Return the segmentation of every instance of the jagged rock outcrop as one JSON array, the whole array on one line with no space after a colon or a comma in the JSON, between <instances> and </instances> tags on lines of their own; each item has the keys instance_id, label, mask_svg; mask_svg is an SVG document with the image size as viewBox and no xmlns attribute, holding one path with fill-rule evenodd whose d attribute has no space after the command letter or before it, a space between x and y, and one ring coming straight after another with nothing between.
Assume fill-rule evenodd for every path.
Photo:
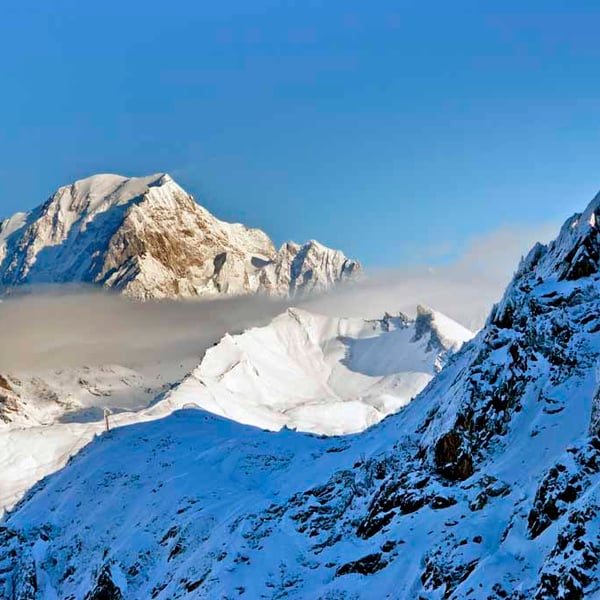
<instances>
[{"instance_id":1,"label":"jagged rock outcrop","mask_svg":"<svg viewBox=\"0 0 600 600\"><path fill-rule=\"evenodd\" d=\"M97 175L61 188L40 207L27 214L18 214L0 223L0 286L7 287L25 284L68 283L91 283L118 290L135 299L186 298L206 296L260 293L276 296L285 296L322 290L356 276L360 269L359 263L312 240L303 245L287 242L278 252L269 237L262 231L220 221L200 205L165 173L141 178L127 178L115 175Z\"/></svg>"},{"instance_id":2,"label":"jagged rock outcrop","mask_svg":"<svg viewBox=\"0 0 600 600\"><path fill-rule=\"evenodd\" d=\"M439 355L436 367L438 373L445 364L450 356L455 353L466 339L471 339L464 337L464 328L454 321L446 316L424 305L417 305L417 315L415 321L415 331L413 340L418 341L425 338L427 341L426 352L437 352Z\"/></svg>"},{"instance_id":3,"label":"jagged rock outcrop","mask_svg":"<svg viewBox=\"0 0 600 600\"><path fill-rule=\"evenodd\" d=\"M0 421L9 422L11 418L11 414L17 413L20 407L18 395L14 391L13 386L6 377L0 374Z\"/></svg>"}]
</instances>

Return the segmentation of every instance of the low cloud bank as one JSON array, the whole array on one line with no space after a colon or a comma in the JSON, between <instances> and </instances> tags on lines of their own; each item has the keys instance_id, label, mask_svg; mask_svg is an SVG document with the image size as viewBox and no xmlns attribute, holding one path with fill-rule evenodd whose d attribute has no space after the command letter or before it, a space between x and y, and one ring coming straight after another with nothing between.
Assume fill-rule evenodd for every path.
<instances>
[{"instance_id":1,"label":"low cloud bank","mask_svg":"<svg viewBox=\"0 0 600 600\"><path fill-rule=\"evenodd\" d=\"M135 303L117 295L92 289L58 288L9 298L0 304L0 372L24 370L58 369L86 365L119 364L134 367L153 361L182 361L191 357L200 358L204 351L227 333L237 333L251 326L264 325L291 303L259 297L249 297L190 302L167 302ZM458 258L444 266L393 270L371 273L361 282L341 287L328 294L295 302L306 309L337 316L380 317L385 311L415 314L417 304L425 304L446 314L472 329L481 327L493 303L499 300L519 261L536 240L545 241L556 233L557 227L552 223L536 229L504 228L472 240Z\"/></svg>"},{"instance_id":2,"label":"low cloud bank","mask_svg":"<svg viewBox=\"0 0 600 600\"><path fill-rule=\"evenodd\" d=\"M191 356L201 356L205 349L215 343L227 332L235 333L253 325L264 324L285 308L284 303L261 298L238 298L196 302L159 302L137 303L112 293L83 288L66 290L37 290L31 293L8 298L0 304L0 371L55 369L86 365L118 364L133 367L154 361L179 361Z\"/></svg>"}]
</instances>

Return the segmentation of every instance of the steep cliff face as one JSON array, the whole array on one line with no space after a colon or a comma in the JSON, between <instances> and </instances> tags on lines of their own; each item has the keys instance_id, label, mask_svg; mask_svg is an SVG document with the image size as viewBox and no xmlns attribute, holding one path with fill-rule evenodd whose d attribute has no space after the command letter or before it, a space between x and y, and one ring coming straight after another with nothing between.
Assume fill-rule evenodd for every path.
<instances>
[{"instance_id":1,"label":"steep cliff face","mask_svg":"<svg viewBox=\"0 0 600 600\"><path fill-rule=\"evenodd\" d=\"M585 212L569 220L554 243L533 248L480 333L461 349L408 407L360 435L324 440L287 431L270 434L192 410L182 411L161 421L120 430L91 444L71 465L39 486L6 520L0 534L0 590L8 597L83 597L101 584L116 586L125 597L183 598L192 593L201 598L223 597L236 593L246 597L399 598L579 599L600 594L600 440L598 436L598 364L600 357L600 240L597 223L600 201L595 199Z\"/></svg>"},{"instance_id":2,"label":"steep cliff face","mask_svg":"<svg viewBox=\"0 0 600 600\"><path fill-rule=\"evenodd\" d=\"M260 293L278 296L294 295L301 292L325 289L356 274L361 267L357 262L347 259L341 252L329 249L313 241L302 246L286 243L278 253L268 236L262 231L220 221L202 207L166 174L130 179L114 175L97 175L61 188L42 206L28 214L18 214L0 224L0 284L6 287L28 284L79 282L98 284L118 290L135 299L183 298Z\"/></svg>"}]
</instances>

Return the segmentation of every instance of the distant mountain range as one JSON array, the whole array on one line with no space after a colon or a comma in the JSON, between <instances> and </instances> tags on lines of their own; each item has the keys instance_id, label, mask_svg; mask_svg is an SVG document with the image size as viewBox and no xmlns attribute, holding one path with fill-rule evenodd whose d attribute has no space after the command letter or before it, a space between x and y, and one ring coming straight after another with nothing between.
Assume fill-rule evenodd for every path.
<instances>
[{"instance_id":1,"label":"distant mountain range","mask_svg":"<svg viewBox=\"0 0 600 600\"><path fill-rule=\"evenodd\" d=\"M328 248L313 240L301 245L288 241L278 251L264 231L221 221L200 205L166 173L136 178L102 174L93 176L60 188L43 204L29 213L18 213L0 223L0 286L5 288L26 284L89 283L117 290L130 297L138 299L185 298L261 293L278 297L293 297L307 292L323 290L337 283L355 277L362 267L357 261L349 259L340 251Z\"/></svg>"}]
</instances>

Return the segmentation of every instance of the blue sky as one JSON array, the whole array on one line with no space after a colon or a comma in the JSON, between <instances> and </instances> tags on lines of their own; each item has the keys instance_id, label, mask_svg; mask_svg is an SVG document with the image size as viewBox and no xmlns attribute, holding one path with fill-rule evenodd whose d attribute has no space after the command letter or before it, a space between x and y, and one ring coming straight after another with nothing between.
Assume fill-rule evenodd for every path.
<instances>
[{"instance_id":1,"label":"blue sky","mask_svg":"<svg viewBox=\"0 0 600 600\"><path fill-rule=\"evenodd\" d=\"M316 238L362 260L369 267L387 267L453 260L483 237L512 228L533 234L582 209L600 187L600 43L600 7L591 1L370 1L182 0L102 1L7 2L0 25L1 126L0 131L0 217L38 205L58 186L99 171L135 175L167 170L217 216L264 228L275 240Z\"/></svg>"}]
</instances>

